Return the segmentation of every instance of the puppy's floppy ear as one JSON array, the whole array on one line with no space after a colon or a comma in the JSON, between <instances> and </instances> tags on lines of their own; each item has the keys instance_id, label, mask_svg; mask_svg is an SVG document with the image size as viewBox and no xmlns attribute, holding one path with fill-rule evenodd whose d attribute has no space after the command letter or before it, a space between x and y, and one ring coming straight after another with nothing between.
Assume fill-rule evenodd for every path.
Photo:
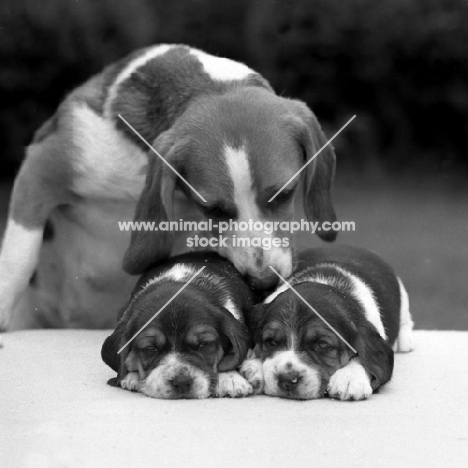
<instances>
[{"instance_id":1,"label":"puppy's floppy ear","mask_svg":"<svg viewBox=\"0 0 468 468\"><path fill-rule=\"evenodd\" d=\"M101 351L101 356L105 364L112 368L114 371L119 372L120 366L120 360L121 358L119 354L117 354L119 350L122 345L124 333L127 321L124 315L119 321L113 333L104 341Z\"/></svg>"},{"instance_id":2,"label":"puppy's floppy ear","mask_svg":"<svg viewBox=\"0 0 468 468\"><path fill-rule=\"evenodd\" d=\"M381 337L375 328L371 324L366 323L360 332L355 346L362 364L366 370L371 376L371 385L373 390L375 390L389 381L392 375L394 363L394 353L389 343Z\"/></svg>"},{"instance_id":3,"label":"puppy's floppy ear","mask_svg":"<svg viewBox=\"0 0 468 468\"><path fill-rule=\"evenodd\" d=\"M246 356L250 345L250 336L246 326L233 317L231 313L226 309L222 308L223 314L221 322L221 332L228 340L222 340L223 346L225 349L225 353L219 364L219 372L234 370L242 363ZM223 343L227 341L226 345Z\"/></svg>"},{"instance_id":4,"label":"puppy's floppy ear","mask_svg":"<svg viewBox=\"0 0 468 468\"><path fill-rule=\"evenodd\" d=\"M307 167L304 176L303 207L308 220L322 222L328 221L332 223L337 220L331 198L331 188L335 173L336 157L333 149L330 143ZM305 154L306 163L326 144L327 140L314 114L304 103L292 99L289 106L293 113L303 123L299 127L299 137L301 146ZM326 231L322 229L316 233L326 241L334 241L338 232L332 230Z\"/></svg>"},{"instance_id":5,"label":"puppy's floppy ear","mask_svg":"<svg viewBox=\"0 0 468 468\"><path fill-rule=\"evenodd\" d=\"M119 386L121 380L129 371L138 371L142 380L142 372L144 372L141 364L135 352L131 350L131 344L127 345L118 355L118 352L129 339L127 327L129 318L131 315L131 309L129 304L125 309L114 331L104 342L101 351L101 357L106 364L118 373L117 378L110 379L107 383L113 386Z\"/></svg>"},{"instance_id":6,"label":"puppy's floppy ear","mask_svg":"<svg viewBox=\"0 0 468 468\"><path fill-rule=\"evenodd\" d=\"M149 162L146 177L145 185L136 206L134 222L154 222L156 226L160 222L173 220L173 203L174 193L177 181L177 176L157 155L150 151L148 155ZM131 274L141 274L152 264L169 257L173 242L173 234L169 231L156 231L140 229L132 231L130 245L125 254L123 262L123 269ZM155 149L173 166L177 165L177 155L180 144L174 138L171 131L166 131L157 138L154 144Z\"/></svg>"}]
</instances>

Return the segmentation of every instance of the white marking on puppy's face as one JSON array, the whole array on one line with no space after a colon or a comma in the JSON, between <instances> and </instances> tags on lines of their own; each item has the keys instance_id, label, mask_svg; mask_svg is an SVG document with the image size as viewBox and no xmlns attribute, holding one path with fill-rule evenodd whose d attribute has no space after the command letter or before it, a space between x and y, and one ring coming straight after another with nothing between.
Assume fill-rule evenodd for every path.
<instances>
[{"instance_id":1,"label":"white marking on puppy's face","mask_svg":"<svg viewBox=\"0 0 468 468\"><path fill-rule=\"evenodd\" d=\"M119 73L108 91L108 95L104 107L104 115L106 118L110 117L112 103L118 95L118 89L120 84L127 79L139 68L143 66L148 62L158 56L163 55L176 46L165 44L161 44L150 48L141 55L137 57L132 61Z\"/></svg>"},{"instance_id":2,"label":"white marking on puppy's face","mask_svg":"<svg viewBox=\"0 0 468 468\"><path fill-rule=\"evenodd\" d=\"M183 264L176 264L166 271L160 275L153 278L146 283L143 287L139 294L139 295L149 287L155 284L165 280L174 281L180 281L187 280L191 278L196 274L196 270Z\"/></svg>"},{"instance_id":3,"label":"white marking on puppy's face","mask_svg":"<svg viewBox=\"0 0 468 468\"><path fill-rule=\"evenodd\" d=\"M279 351L269 358L265 359L263 364L264 382L264 393L268 395L275 396L299 399L311 399L323 397L323 391L321 383L321 376L318 370L304 363L295 350L286 350L284 351ZM280 382L286 378L290 378L292 383L290 391Z\"/></svg>"},{"instance_id":4,"label":"white marking on puppy's face","mask_svg":"<svg viewBox=\"0 0 468 468\"><path fill-rule=\"evenodd\" d=\"M140 383L139 391L148 396L155 398L169 399L180 398L208 398L210 395L210 380L208 376L199 369L191 365L184 361L179 353L173 352L164 357L155 369L151 371L144 381ZM181 395L176 392L171 382L176 377L181 374L186 375L190 377L191 381L190 389Z\"/></svg>"},{"instance_id":5,"label":"white marking on puppy's face","mask_svg":"<svg viewBox=\"0 0 468 468\"><path fill-rule=\"evenodd\" d=\"M290 248L271 246L270 250L259 246L252 246L255 242L270 241L275 235L266 233L262 231L239 230L228 234L236 236L236 246L231 236L228 240L229 245L225 254L242 274L247 274L258 279L274 277L276 283L276 276L267 266L272 266L284 276L290 276L292 269L292 256ZM236 148L226 145L224 149L225 160L232 183L234 194L234 201L237 211L237 223L263 222L264 218L257 204L247 151L245 147ZM240 238L247 239L246 245L239 244Z\"/></svg>"},{"instance_id":6,"label":"white marking on puppy's face","mask_svg":"<svg viewBox=\"0 0 468 468\"><path fill-rule=\"evenodd\" d=\"M211 79L221 81L241 80L245 78L249 75L255 73L255 72L243 64L229 59L213 56L196 49L191 49L190 54L194 56L199 60L203 67L205 72L209 75Z\"/></svg>"}]
</instances>

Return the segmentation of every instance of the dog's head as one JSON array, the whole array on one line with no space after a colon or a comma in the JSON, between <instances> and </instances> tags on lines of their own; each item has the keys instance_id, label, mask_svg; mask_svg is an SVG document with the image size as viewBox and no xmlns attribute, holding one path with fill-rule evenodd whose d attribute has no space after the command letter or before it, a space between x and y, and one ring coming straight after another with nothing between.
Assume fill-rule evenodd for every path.
<instances>
[{"instance_id":1,"label":"dog's head","mask_svg":"<svg viewBox=\"0 0 468 468\"><path fill-rule=\"evenodd\" d=\"M112 335L105 340L102 350L103 361L118 372L117 385L130 372L138 372L139 379L138 390L146 395L157 398L202 398L209 397L217 380L219 372L232 370L238 367L245 357L249 346L250 339L246 327L233 317L226 309L212 305L209 300L196 290L189 286L180 294L117 355L118 350L126 344L170 298L180 290L180 283L171 282L150 287L134 298L125 312Z\"/></svg>"},{"instance_id":2,"label":"dog's head","mask_svg":"<svg viewBox=\"0 0 468 468\"><path fill-rule=\"evenodd\" d=\"M155 155L151 153L146 185L138 202L135 215L135 221L166 221L174 219L174 192L179 188L201 214L217 223L230 220L242 223L240 229L223 233L228 242L218 250L222 255L230 259L241 273L245 275L255 286L266 289L275 285L278 279L268 267L272 266L284 276L288 276L292 269L292 244L289 233L281 231L280 222L289 221L305 212L307 220L323 222L337 219L329 196L335 167L335 155L330 145L280 192L273 200L269 201L313 156L326 143L326 139L313 113L301 102L278 97L269 91L253 87L240 89L221 95L202 98L192 103L171 129L160 135L154 143L155 147L181 176L207 201L205 202L170 168ZM173 234L165 231L133 231L130 246L125 256L124 268L132 274L141 273L149 264L168 256L172 250ZM337 232L321 230L318 235L326 240L333 240ZM256 230L254 222L269 223L266 230Z\"/></svg>"},{"instance_id":3,"label":"dog's head","mask_svg":"<svg viewBox=\"0 0 468 468\"><path fill-rule=\"evenodd\" d=\"M312 399L324 396L330 377L339 369L345 366L356 354L300 299L292 291L288 290L277 296L271 303L255 306L249 318L249 326L253 332L255 346L254 351L263 361L265 393L269 395L297 399ZM389 345L363 316L359 305L327 285L315 283L304 283L294 286L298 293L350 344L355 348L366 371L370 374L372 388L375 389L389 380L393 369L393 352Z\"/></svg>"}]
</instances>

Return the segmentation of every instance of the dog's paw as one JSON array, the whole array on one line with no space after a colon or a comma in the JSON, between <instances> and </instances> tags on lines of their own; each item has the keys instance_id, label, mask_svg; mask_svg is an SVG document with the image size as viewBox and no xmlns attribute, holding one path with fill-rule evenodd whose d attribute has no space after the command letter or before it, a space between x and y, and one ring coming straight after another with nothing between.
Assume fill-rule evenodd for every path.
<instances>
[{"instance_id":1,"label":"dog's paw","mask_svg":"<svg viewBox=\"0 0 468 468\"><path fill-rule=\"evenodd\" d=\"M397 339L394 344L393 348L395 352L404 353L410 352L414 350L413 327L412 323L410 324L402 324Z\"/></svg>"},{"instance_id":2,"label":"dog's paw","mask_svg":"<svg viewBox=\"0 0 468 468\"><path fill-rule=\"evenodd\" d=\"M215 397L244 397L249 395L253 393L253 389L249 382L236 371L220 372L215 393Z\"/></svg>"},{"instance_id":3,"label":"dog's paw","mask_svg":"<svg viewBox=\"0 0 468 468\"><path fill-rule=\"evenodd\" d=\"M245 360L242 364L238 372L249 382L252 387L254 394L260 394L263 392L264 384L264 380L263 365L261 360L256 358L251 358Z\"/></svg>"},{"instance_id":4,"label":"dog's paw","mask_svg":"<svg viewBox=\"0 0 468 468\"><path fill-rule=\"evenodd\" d=\"M338 370L331 376L327 389L327 391L330 397L344 401L361 400L367 399L372 393L372 389L369 376L362 365L359 363L353 363L354 359L346 366Z\"/></svg>"},{"instance_id":5,"label":"dog's paw","mask_svg":"<svg viewBox=\"0 0 468 468\"><path fill-rule=\"evenodd\" d=\"M129 372L120 382L120 384L121 388L132 391L138 391L140 388L140 381L138 372Z\"/></svg>"}]
</instances>

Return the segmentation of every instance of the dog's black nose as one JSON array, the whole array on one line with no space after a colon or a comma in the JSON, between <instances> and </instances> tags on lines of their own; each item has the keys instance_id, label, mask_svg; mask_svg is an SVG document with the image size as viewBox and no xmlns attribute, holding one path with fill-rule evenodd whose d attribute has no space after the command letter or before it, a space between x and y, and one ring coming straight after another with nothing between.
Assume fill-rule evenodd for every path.
<instances>
[{"instance_id":1,"label":"dog's black nose","mask_svg":"<svg viewBox=\"0 0 468 468\"><path fill-rule=\"evenodd\" d=\"M175 390L176 392L181 394L185 393L190 389L192 382L192 378L188 375L178 375L178 376L171 380L171 384Z\"/></svg>"},{"instance_id":2,"label":"dog's black nose","mask_svg":"<svg viewBox=\"0 0 468 468\"><path fill-rule=\"evenodd\" d=\"M278 386L284 390L289 391L293 390L296 387L300 380L300 377L298 373L293 371L293 372L282 373L278 375Z\"/></svg>"}]
</instances>

